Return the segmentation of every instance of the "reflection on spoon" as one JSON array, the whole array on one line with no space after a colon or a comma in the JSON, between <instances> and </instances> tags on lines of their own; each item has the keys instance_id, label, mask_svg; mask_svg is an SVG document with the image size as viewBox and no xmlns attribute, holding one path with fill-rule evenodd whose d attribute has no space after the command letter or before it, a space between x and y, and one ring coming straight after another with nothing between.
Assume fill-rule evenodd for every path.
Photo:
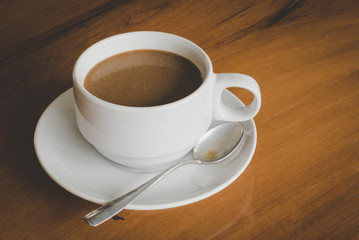
<instances>
[{"instance_id":1,"label":"reflection on spoon","mask_svg":"<svg viewBox=\"0 0 359 240\"><path fill-rule=\"evenodd\" d=\"M122 210L133 201L153 186L171 172L181 166L188 164L211 164L220 162L224 160L234 152L240 144L244 134L244 128L242 124L233 122L234 123L224 123L213 128L204 134L197 143L193 149L193 154L195 159L180 162L162 172L147 182L137 188L118 198L100 207L85 215L83 218L90 226L97 226L115 215Z\"/></svg>"}]
</instances>

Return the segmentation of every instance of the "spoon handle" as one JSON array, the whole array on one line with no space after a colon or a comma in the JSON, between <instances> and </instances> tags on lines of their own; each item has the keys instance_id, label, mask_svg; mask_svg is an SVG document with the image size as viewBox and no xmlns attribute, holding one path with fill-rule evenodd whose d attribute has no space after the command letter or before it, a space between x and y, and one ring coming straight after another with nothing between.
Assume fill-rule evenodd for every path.
<instances>
[{"instance_id":1,"label":"spoon handle","mask_svg":"<svg viewBox=\"0 0 359 240\"><path fill-rule=\"evenodd\" d=\"M97 226L102 223L109 219L125 208L128 205L132 202L138 197L148 190L162 179L171 172L183 165L190 164L195 164L202 163L198 160L187 160L189 161L180 162L166 169L156 176L140 186L124 195L115 199L85 215L83 218L89 225L93 226Z\"/></svg>"}]
</instances>

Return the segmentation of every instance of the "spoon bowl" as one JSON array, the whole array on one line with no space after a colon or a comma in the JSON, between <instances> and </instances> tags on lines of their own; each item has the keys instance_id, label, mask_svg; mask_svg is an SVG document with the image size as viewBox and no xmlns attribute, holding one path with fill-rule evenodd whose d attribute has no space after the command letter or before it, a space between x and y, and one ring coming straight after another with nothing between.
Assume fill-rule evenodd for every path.
<instances>
[{"instance_id":1,"label":"spoon bowl","mask_svg":"<svg viewBox=\"0 0 359 240\"><path fill-rule=\"evenodd\" d=\"M195 158L199 160L203 163L214 163L222 161L232 154L238 147L243 138L244 132L244 128L242 124L236 122L232 122L219 125L213 128L204 134L197 143L193 149L193 154Z\"/></svg>"},{"instance_id":2,"label":"spoon bowl","mask_svg":"<svg viewBox=\"0 0 359 240\"><path fill-rule=\"evenodd\" d=\"M97 226L114 216L141 195L148 190L167 175L171 172L180 167L187 164L211 164L221 162L228 158L240 145L244 136L244 126L239 122L230 122L221 124L213 128L204 134L199 140L193 149L193 154L195 159L180 162L164 170L152 179L133 190L98 208L85 215L83 218L90 226Z\"/></svg>"}]
</instances>

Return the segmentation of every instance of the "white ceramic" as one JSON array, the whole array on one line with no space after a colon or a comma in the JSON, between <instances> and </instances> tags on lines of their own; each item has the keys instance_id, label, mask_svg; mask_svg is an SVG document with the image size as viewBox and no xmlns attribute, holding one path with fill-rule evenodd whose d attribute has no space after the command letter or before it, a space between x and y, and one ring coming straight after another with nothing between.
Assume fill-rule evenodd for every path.
<instances>
[{"instance_id":1,"label":"white ceramic","mask_svg":"<svg viewBox=\"0 0 359 240\"><path fill-rule=\"evenodd\" d=\"M36 127L34 139L35 149L40 163L49 176L61 186L70 192L82 198L96 203L103 204L137 187L158 173L142 173L130 171L120 165L108 160L98 153L82 136L77 127L75 118L73 93L70 89L56 99L43 113ZM243 144L224 164L214 165L189 165L181 168L172 173L130 205L128 209L146 210L176 207L195 202L213 195L226 187L241 175L250 162L255 150L256 142L256 128L253 120L243 122L245 129L245 138ZM234 107L244 106L233 95L225 91L222 100L227 104ZM219 121L213 121L212 126L219 124ZM181 159L192 157L190 153Z\"/></svg>"},{"instance_id":2,"label":"white ceramic","mask_svg":"<svg viewBox=\"0 0 359 240\"><path fill-rule=\"evenodd\" d=\"M75 65L73 75L73 82L76 105L75 109L78 127L83 136L101 153L108 158L130 168L147 170L164 168L190 151L201 136L207 131L212 119L228 121L244 121L253 118L259 110L261 103L261 99L259 87L255 80L247 75L237 74L213 74L211 60L202 49L190 41L178 36L166 33L156 32L131 32L107 38L89 47L79 58ZM168 104L151 107L132 107L117 105L101 100L88 92L83 85L86 74L94 65L111 56L119 53L138 49L154 49L172 52L183 56L190 60L199 68L204 80L200 87L192 94L178 101ZM252 92L255 100L248 106L239 108L232 108L224 105L221 101L222 91L229 87L239 87L244 88Z\"/></svg>"}]
</instances>

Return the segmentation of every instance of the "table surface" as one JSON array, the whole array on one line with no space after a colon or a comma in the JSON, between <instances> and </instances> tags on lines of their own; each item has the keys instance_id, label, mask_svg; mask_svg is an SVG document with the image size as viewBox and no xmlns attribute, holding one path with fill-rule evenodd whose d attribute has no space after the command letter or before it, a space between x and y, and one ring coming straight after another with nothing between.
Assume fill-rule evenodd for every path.
<instances>
[{"instance_id":1,"label":"table surface","mask_svg":"<svg viewBox=\"0 0 359 240\"><path fill-rule=\"evenodd\" d=\"M91 0L66 1L60 0L46 1L6 0L0 2L0 105L1 109L0 170L1 202L0 239L346 239L359 239L359 4L358 0L332 1L279 0L259 1L242 0L238 1L157 1L135 0L131 1ZM212 59L215 72L236 72L252 75L261 87L262 107L255 119L258 132L257 148L251 163L242 175L224 190L204 200L188 205L171 209L147 211L125 210L119 215L125 220L111 220L95 228L89 226L80 218L98 205L74 196L55 183L40 166L33 147L34 130L41 114L56 97L72 86L72 68L79 55L90 45L108 36L137 30L150 30L174 33L189 39L201 46ZM244 90L232 89L247 105L253 97Z\"/></svg>"}]
</instances>

